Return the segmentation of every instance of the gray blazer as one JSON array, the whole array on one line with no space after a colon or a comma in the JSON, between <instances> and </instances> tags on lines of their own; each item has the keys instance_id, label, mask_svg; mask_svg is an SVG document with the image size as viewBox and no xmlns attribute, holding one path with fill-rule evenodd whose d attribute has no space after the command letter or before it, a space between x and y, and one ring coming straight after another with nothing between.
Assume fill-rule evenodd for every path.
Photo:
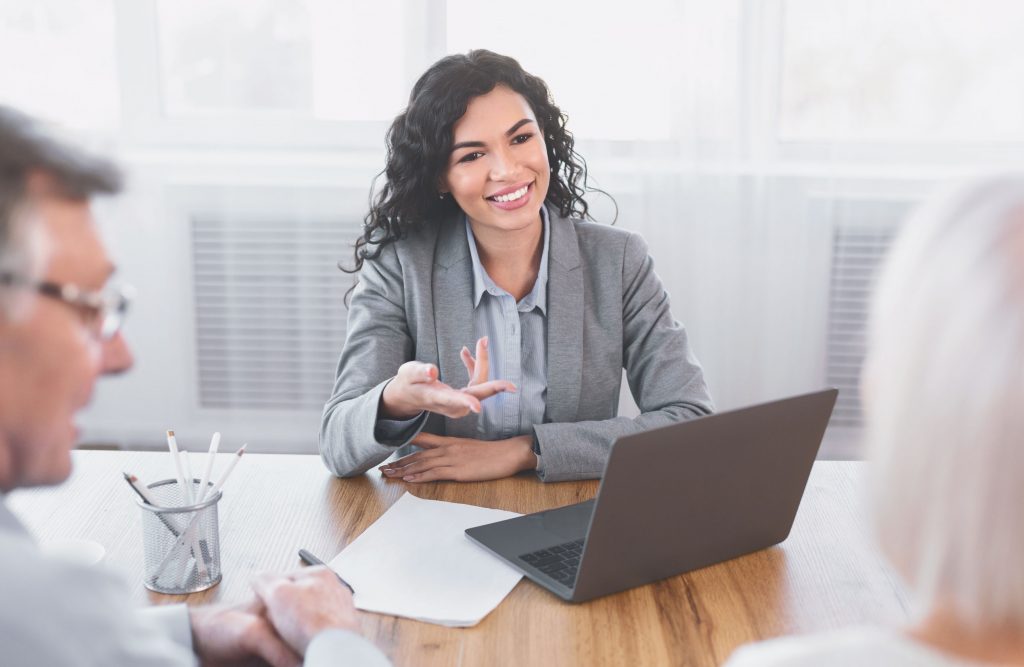
<instances>
[{"instance_id":1,"label":"gray blazer","mask_svg":"<svg viewBox=\"0 0 1024 667\"><path fill-rule=\"evenodd\" d=\"M544 423L534 426L542 461L539 474L545 482L601 477L612 443L620 436L710 413L713 407L699 363L691 352L684 327L671 317L668 296L655 272L642 236L618 228L563 218L549 208L550 224L547 330L547 391ZM384 247L378 259L365 261L350 305L347 336L332 395L325 405L319 439L321 456L334 475L359 475L393 454L400 443L381 442L374 436L379 402L384 387L402 363L413 359L438 365L440 380L458 388L469 380L458 353L463 346L474 349L472 261L461 215L422 229ZM423 430L442 435L477 438L477 416L472 413L458 420L431 413ZM617 417L622 368L626 369L629 387L642 414L635 418Z\"/></svg>"}]
</instances>

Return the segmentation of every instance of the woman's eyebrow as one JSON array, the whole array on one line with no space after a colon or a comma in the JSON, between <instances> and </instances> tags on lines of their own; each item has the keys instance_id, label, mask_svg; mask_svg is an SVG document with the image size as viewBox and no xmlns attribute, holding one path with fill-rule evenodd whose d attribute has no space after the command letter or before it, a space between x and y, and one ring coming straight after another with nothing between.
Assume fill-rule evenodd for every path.
<instances>
[{"instance_id":1,"label":"woman's eyebrow","mask_svg":"<svg viewBox=\"0 0 1024 667\"><path fill-rule=\"evenodd\" d=\"M530 118L523 118L516 123L510 128L506 132L506 136L511 136L520 128L525 124L533 122Z\"/></svg>"},{"instance_id":2,"label":"woman's eyebrow","mask_svg":"<svg viewBox=\"0 0 1024 667\"><path fill-rule=\"evenodd\" d=\"M464 148L469 148L484 147L486 143L479 141L464 141L453 145L451 150L452 152ZM506 136L510 136L525 124L535 122L531 119L527 118L523 118L517 122L505 132Z\"/></svg>"}]
</instances>

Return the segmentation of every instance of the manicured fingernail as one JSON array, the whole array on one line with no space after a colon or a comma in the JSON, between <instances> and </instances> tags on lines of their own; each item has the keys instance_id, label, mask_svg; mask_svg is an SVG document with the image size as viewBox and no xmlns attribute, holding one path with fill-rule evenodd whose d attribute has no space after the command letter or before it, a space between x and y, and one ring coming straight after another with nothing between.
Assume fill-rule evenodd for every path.
<instances>
[{"instance_id":1,"label":"manicured fingernail","mask_svg":"<svg viewBox=\"0 0 1024 667\"><path fill-rule=\"evenodd\" d=\"M488 337L484 336L486 337L483 337L482 342L483 347L486 348L488 347Z\"/></svg>"},{"instance_id":2,"label":"manicured fingernail","mask_svg":"<svg viewBox=\"0 0 1024 667\"><path fill-rule=\"evenodd\" d=\"M416 477L415 475L411 475L403 477L403 481L413 481L417 478Z\"/></svg>"}]
</instances>

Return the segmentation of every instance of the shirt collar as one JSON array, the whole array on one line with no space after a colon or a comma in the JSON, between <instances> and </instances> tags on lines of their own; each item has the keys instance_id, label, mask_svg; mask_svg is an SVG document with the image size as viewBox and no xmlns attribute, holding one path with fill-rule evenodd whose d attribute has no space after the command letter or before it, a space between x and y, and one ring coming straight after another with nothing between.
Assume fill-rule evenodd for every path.
<instances>
[{"instance_id":1,"label":"shirt collar","mask_svg":"<svg viewBox=\"0 0 1024 667\"><path fill-rule=\"evenodd\" d=\"M539 308L546 316L546 304L548 269L548 260L550 241L550 226L548 213L546 207L542 206L539 211L544 225L542 254L538 274L532 290L519 303L519 311L528 312L535 307ZM468 217L464 216L466 233L472 261L474 284L474 308L478 306L485 292L496 296L508 294L505 290L495 284L481 264L475 240Z\"/></svg>"}]
</instances>

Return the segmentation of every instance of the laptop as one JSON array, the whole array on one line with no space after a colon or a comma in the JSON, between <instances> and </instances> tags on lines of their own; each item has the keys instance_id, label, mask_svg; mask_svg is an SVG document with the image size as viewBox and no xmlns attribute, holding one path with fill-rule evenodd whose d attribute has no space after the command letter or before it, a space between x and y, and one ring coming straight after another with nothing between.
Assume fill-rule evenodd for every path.
<instances>
[{"instance_id":1,"label":"laptop","mask_svg":"<svg viewBox=\"0 0 1024 667\"><path fill-rule=\"evenodd\" d=\"M788 536L838 392L834 388L708 416L619 438L612 446L596 499L585 502L467 529L467 536L525 574L530 579L567 601L579 602L614 593L733 558L777 544Z\"/></svg>"}]
</instances>

